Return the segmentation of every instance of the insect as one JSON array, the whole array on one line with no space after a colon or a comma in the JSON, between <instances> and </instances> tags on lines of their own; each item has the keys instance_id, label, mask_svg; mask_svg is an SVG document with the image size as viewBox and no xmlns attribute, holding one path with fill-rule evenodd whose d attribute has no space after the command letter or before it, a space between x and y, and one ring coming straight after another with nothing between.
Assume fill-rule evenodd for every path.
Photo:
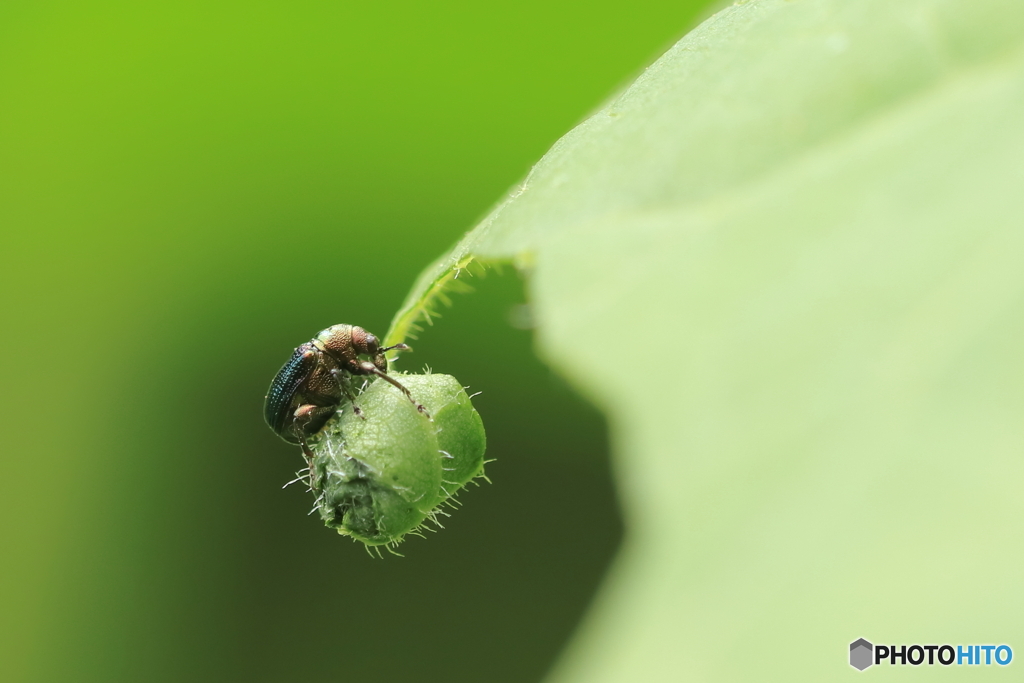
<instances>
[{"instance_id":1,"label":"insect","mask_svg":"<svg viewBox=\"0 0 1024 683\"><path fill-rule=\"evenodd\" d=\"M291 358L276 375L269 388L265 404L265 419L271 429L287 442L300 445L310 467L310 482L313 482L312 464L313 455L306 440L320 431L337 410L345 395L351 401L355 400L349 382L349 375L378 377L390 383L403 392L421 413L425 413L424 407L415 401L407 388L387 374L388 362L385 355L387 351L406 351L410 348L404 343L382 348L377 337L358 326L339 324L322 330L312 340L297 347ZM362 416L361 410L352 403L355 414Z\"/></svg>"}]
</instances>

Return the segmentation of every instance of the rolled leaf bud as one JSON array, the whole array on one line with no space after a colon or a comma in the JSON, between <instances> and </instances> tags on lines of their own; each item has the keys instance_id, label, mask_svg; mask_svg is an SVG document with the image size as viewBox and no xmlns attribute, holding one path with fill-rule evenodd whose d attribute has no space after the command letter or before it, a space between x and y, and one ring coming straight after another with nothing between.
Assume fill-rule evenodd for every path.
<instances>
[{"instance_id":1,"label":"rolled leaf bud","mask_svg":"<svg viewBox=\"0 0 1024 683\"><path fill-rule=\"evenodd\" d=\"M422 413L402 392L387 382L375 381L355 400L362 414L344 408L330 421L312 446L315 489L319 490L318 507L325 524L368 545L394 544L423 524L433 511L473 477L482 474L485 437L482 422L460 384L450 375L430 374L425 375L395 374L425 409Z\"/></svg>"}]
</instances>

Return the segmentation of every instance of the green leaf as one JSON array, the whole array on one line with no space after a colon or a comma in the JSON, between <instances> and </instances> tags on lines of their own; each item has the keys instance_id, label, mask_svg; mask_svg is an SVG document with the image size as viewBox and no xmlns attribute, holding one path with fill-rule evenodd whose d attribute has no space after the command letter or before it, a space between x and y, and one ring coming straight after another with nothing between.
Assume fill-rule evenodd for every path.
<instances>
[{"instance_id":1,"label":"green leaf","mask_svg":"<svg viewBox=\"0 0 1024 683\"><path fill-rule=\"evenodd\" d=\"M556 144L518 188L448 255L426 271L396 318L388 344L402 340L462 268L480 260L511 259L528 271L539 354L607 413L628 532L626 543L588 619L554 674L555 681L762 680L767 676L820 682L847 670L847 645L862 636L875 643L1019 643L1024 499L1024 3L1006 1L768 0L730 6L685 37L629 87Z\"/></svg>"}]
</instances>

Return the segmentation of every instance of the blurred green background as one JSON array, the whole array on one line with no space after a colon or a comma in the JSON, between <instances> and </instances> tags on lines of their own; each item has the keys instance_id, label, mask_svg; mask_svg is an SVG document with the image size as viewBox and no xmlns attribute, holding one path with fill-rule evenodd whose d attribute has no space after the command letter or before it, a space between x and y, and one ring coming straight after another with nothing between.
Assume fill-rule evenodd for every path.
<instances>
[{"instance_id":1,"label":"blurred green background","mask_svg":"<svg viewBox=\"0 0 1024 683\"><path fill-rule=\"evenodd\" d=\"M542 677L582 614L621 538L602 419L532 358L529 333L508 325L509 311L524 295L514 272L480 278L399 366L450 373L483 394L475 401L488 427L491 485L469 490L444 532L404 544L405 559L376 560L308 515L313 499L297 487L279 488L301 464L298 450L277 439L261 421L265 388L292 348L330 324L349 321L382 335L417 273L455 240L565 132L675 40L705 12L705 2L510 3L102 3L0 3L0 210L3 472L0 481L0 679L14 681L346 680L527 681Z\"/></svg>"}]
</instances>

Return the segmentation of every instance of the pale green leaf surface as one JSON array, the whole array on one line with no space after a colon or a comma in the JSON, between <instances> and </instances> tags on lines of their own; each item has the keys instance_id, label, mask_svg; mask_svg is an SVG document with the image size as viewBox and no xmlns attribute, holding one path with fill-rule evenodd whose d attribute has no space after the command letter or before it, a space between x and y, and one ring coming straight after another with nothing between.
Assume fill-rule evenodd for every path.
<instances>
[{"instance_id":1,"label":"pale green leaf surface","mask_svg":"<svg viewBox=\"0 0 1024 683\"><path fill-rule=\"evenodd\" d=\"M768 0L729 7L685 37L626 90L556 144L515 192L421 279L396 319L389 344L406 334L439 282L472 259L513 259L528 270L539 353L607 413L628 533L622 553L575 641L552 676L554 681L825 680L858 673L846 664L848 644L860 636L877 643L1008 643L1024 656L1024 591L1017 576L1024 557L1024 275L1024 3L1010 1ZM884 666L870 675L905 676L899 667Z\"/></svg>"}]
</instances>

